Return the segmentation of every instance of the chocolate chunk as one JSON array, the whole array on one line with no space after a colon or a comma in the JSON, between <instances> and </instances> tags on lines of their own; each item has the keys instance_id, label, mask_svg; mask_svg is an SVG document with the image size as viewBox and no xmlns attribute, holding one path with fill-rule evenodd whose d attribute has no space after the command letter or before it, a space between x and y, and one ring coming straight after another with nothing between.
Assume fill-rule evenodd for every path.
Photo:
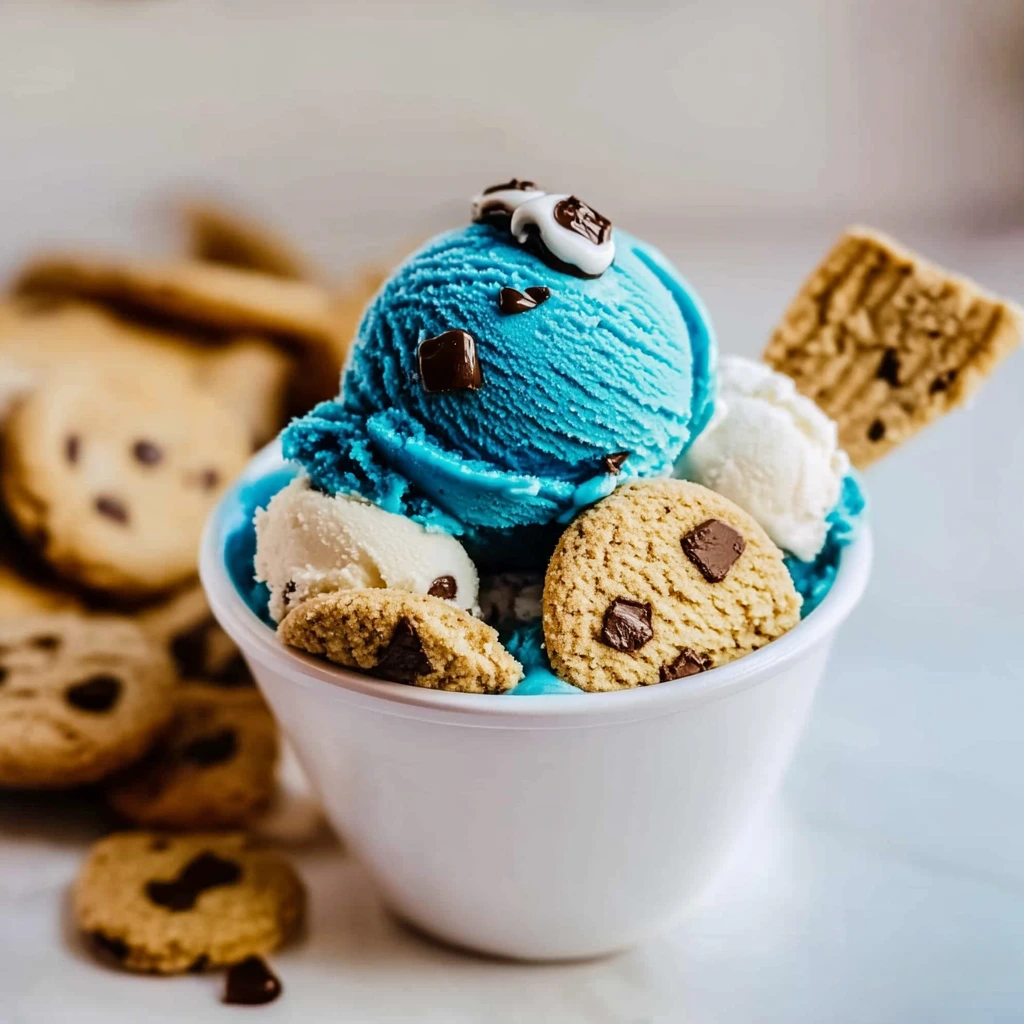
<instances>
[{"instance_id":1,"label":"chocolate chunk","mask_svg":"<svg viewBox=\"0 0 1024 1024\"><path fill-rule=\"evenodd\" d=\"M421 380L424 389L429 393L439 393L461 390L477 390L483 385L482 374L476 351L476 342L472 335L462 330L451 330L438 336L426 339L418 345L418 360Z\"/></svg>"},{"instance_id":2,"label":"chocolate chunk","mask_svg":"<svg viewBox=\"0 0 1024 1024\"><path fill-rule=\"evenodd\" d=\"M60 637L52 634L43 634L30 638L29 643L35 648L51 652L56 651L61 645L62 641Z\"/></svg>"},{"instance_id":3,"label":"chocolate chunk","mask_svg":"<svg viewBox=\"0 0 1024 1024\"><path fill-rule=\"evenodd\" d=\"M282 991L282 984L260 957L252 955L231 966L227 972L223 1002L227 1004L240 1005L262 1005L276 1000Z\"/></svg>"},{"instance_id":4,"label":"chocolate chunk","mask_svg":"<svg viewBox=\"0 0 1024 1024\"><path fill-rule=\"evenodd\" d=\"M432 666L424 651L421 640L415 628L408 618L404 617L398 621L388 644L373 670L373 674L387 680L407 684L413 683L417 678L430 672Z\"/></svg>"},{"instance_id":5,"label":"chocolate chunk","mask_svg":"<svg viewBox=\"0 0 1024 1024\"><path fill-rule=\"evenodd\" d=\"M604 455L602 459L602 464L606 472L610 474L618 474L627 458L632 454L628 450Z\"/></svg>"},{"instance_id":6,"label":"chocolate chunk","mask_svg":"<svg viewBox=\"0 0 1024 1024\"><path fill-rule=\"evenodd\" d=\"M457 592L457 583L454 577L450 575L443 575L433 580L428 591L428 595L445 599L451 600L455 599Z\"/></svg>"},{"instance_id":7,"label":"chocolate chunk","mask_svg":"<svg viewBox=\"0 0 1024 1024\"><path fill-rule=\"evenodd\" d=\"M207 636L213 620L199 623L199 624L173 638L170 644L170 652L182 676L187 677L202 677L206 668L207 646Z\"/></svg>"},{"instance_id":8,"label":"chocolate chunk","mask_svg":"<svg viewBox=\"0 0 1024 1024\"><path fill-rule=\"evenodd\" d=\"M147 440L139 440L135 442L132 450L134 458L139 462L145 465L154 465L160 462L163 458L163 451L159 446L152 442Z\"/></svg>"},{"instance_id":9,"label":"chocolate chunk","mask_svg":"<svg viewBox=\"0 0 1024 1024\"><path fill-rule=\"evenodd\" d=\"M697 568L708 582L717 583L725 579L734 564L742 554L745 548L745 541L741 534L728 524L718 519L710 519L695 528L682 538L681 542L684 553Z\"/></svg>"},{"instance_id":10,"label":"chocolate chunk","mask_svg":"<svg viewBox=\"0 0 1024 1024\"><path fill-rule=\"evenodd\" d=\"M207 954L202 954L196 958L188 968L188 973L196 974L203 973L207 968L209 964L209 958Z\"/></svg>"},{"instance_id":11,"label":"chocolate chunk","mask_svg":"<svg viewBox=\"0 0 1024 1024\"><path fill-rule=\"evenodd\" d=\"M553 211L554 218L558 224L580 235L595 245L602 244L610 237L612 230L612 222L575 196L570 196L555 204Z\"/></svg>"},{"instance_id":12,"label":"chocolate chunk","mask_svg":"<svg viewBox=\"0 0 1024 1024\"><path fill-rule=\"evenodd\" d=\"M108 674L97 674L82 682L67 687L64 694L66 701L76 708L93 713L102 713L110 711L119 699L123 688L123 683L118 677Z\"/></svg>"},{"instance_id":13,"label":"chocolate chunk","mask_svg":"<svg viewBox=\"0 0 1024 1024\"><path fill-rule=\"evenodd\" d=\"M283 599L286 606L290 603L290 597L297 591L297 583L293 580L289 580L286 584L283 593Z\"/></svg>"},{"instance_id":14,"label":"chocolate chunk","mask_svg":"<svg viewBox=\"0 0 1024 1024\"><path fill-rule=\"evenodd\" d=\"M224 667L215 677L212 681L224 687L247 686L255 684L244 658L239 652L232 656Z\"/></svg>"},{"instance_id":15,"label":"chocolate chunk","mask_svg":"<svg viewBox=\"0 0 1024 1024\"><path fill-rule=\"evenodd\" d=\"M126 505L119 499L110 495L99 495L94 502L94 507L98 513L120 524L127 524L129 520L129 513Z\"/></svg>"},{"instance_id":16,"label":"chocolate chunk","mask_svg":"<svg viewBox=\"0 0 1024 1024\"><path fill-rule=\"evenodd\" d=\"M550 289L542 286L526 288L525 294L511 288L502 288L499 293L499 312L505 315L513 315L531 310L546 301L550 296Z\"/></svg>"},{"instance_id":17,"label":"chocolate chunk","mask_svg":"<svg viewBox=\"0 0 1024 1024\"><path fill-rule=\"evenodd\" d=\"M876 371L876 378L886 381L892 387L899 387L900 383L898 378L900 367L899 355L896 349L888 346L883 355Z\"/></svg>"},{"instance_id":18,"label":"chocolate chunk","mask_svg":"<svg viewBox=\"0 0 1024 1024\"><path fill-rule=\"evenodd\" d=\"M90 938L95 948L105 954L109 955L119 962L123 962L128 956L129 948L126 942L122 939L110 936L98 930L90 933Z\"/></svg>"},{"instance_id":19,"label":"chocolate chunk","mask_svg":"<svg viewBox=\"0 0 1024 1024\"><path fill-rule=\"evenodd\" d=\"M9 674L9 669L5 666L0 665L0 685L2 685L6 680Z\"/></svg>"},{"instance_id":20,"label":"chocolate chunk","mask_svg":"<svg viewBox=\"0 0 1024 1024\"><path fill-rule=\"evenodd\" d=\"M651 603L642 603L623 598L616 598L609 605L604 615L600 641L616 650L629 653L640 649L653 638L653 629L651 623Z\"/></svg>"},{"instance_id":21,"label":"chocolate chunk","mask_svg":"<svg viewBox=\"0 0 1024 1024\"><path fill-rule=\"evenodd\" d=\"M209 490L213 489L218 486L220 479L220 474L217 469L207 468L200 473L199 480L201 485L204 489Z\"/></svg>"},{"instance_id":22,"label":"chocolate chunk","mask_svg":"<svg viewBox=\"0 0 1024 1024\"><path fill-rule=\"evenodd\" d=\"M875 419L868 428L867 433L867 438L873 442L878 442L885 436L886 430L884 422L879 419Z\"/></svg>"},{"instance_id":23,"label":"chocolate chunk","mask_svg":"<svg viewBox=\"0 0 1024 1024\"><path fill-rule=\"evenodd\" d=\"M151 881L146 884L145 891L151 902L174 912L187 911L193 909L199 896L209 889L237 883L242 878L242 871L237 863L220 857L210 851L204 851L196 856L186 865L175 879L168 881Z\"/></svg>"},{"instance_id":24,"label":"chocolate chunk","mask_svg":"<svg viewBox=\"0 0 1024 1024\"><path fill-rule=\"evenodd\" d=\"M81 444L79 435L72 434L66 437L64 449L66 459L69 463L73 464L77 463L80 454Z\"/></svg>"},{"instance_id":25,"label":"chocolate chunk","mask_svg":"<svg viewBox=\"0 0 1024 1024\"><path fill-rule=\"evenodd\" d=\"M945 392L956 379L958 372L955 368L945 371L933 379L929 388L929 393L933 395L938 393Z\"/></svg>"},{"instance_id":26,"label":"chocolate chunk","mask_svg":"<svg viewBox=\"0 0 1024 1024\"><path fill-rule=\"evenodd\" d=\"M538 186L533 182L528 180L512 178L508 181L487 187L483 190L482 195L488 195L503 191L522 191L537 190Z\"/></svg>"},{"instance_id":27,"label":"chocolate chunk","mask_svg":"<svg viewBox=\"0 0 1024 1024\"><path fill-rule=\"evenodd\" d=\"M233 728L228 727L209 735L196 738L183 747L180 753L181 759L203 767L210 767L227 761L236 754L238 746L237 735Z\"/></svg>"},{"instance_id":28,"label":"chocolate chunk","mask_svg":"<svg viewBox=\"0 0 1024 1024\"><path fill-rule=\"evenodd\" d=\"M660 680L664 682L687 677L705 671L711 667L710 658L705 654L700 654L689 648L683 648L675 660L667 665L662 666L659 671Z\"/></svg>"}]
</instances>

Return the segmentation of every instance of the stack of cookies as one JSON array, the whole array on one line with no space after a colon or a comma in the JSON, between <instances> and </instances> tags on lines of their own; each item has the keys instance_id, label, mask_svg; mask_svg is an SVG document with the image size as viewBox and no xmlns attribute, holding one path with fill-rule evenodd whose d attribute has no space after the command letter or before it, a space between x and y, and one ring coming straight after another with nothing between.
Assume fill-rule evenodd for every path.
<instances>
[{"instance_id":1,"label":"stack of cookies","mask_svg":"<svg viewBox=\"0 0 1024 1024\"><path fill-rule=\"evenodd\" d=\"M207 205L188 208L189 252L181 259L154 261L55 255L34 260L19 274L0 306L0 788L43 789L91 786L120 825L148 829L109 837L95 848L83 872L75 900L79 921L101 951L133 969L170 972L229 964L266 951L292 933L302 913L302 886L286 861L228 830L259 831L280 792L276 779L279 744L276 727L238 651L213 620L196 577L196 554L205 517L256 448L274 436L288 417L335 393L346 346L375 276L341 291L318 284L292 249L265 230ZM141 885L124 887L135 873Z\"/></svg>"}]
</instances>

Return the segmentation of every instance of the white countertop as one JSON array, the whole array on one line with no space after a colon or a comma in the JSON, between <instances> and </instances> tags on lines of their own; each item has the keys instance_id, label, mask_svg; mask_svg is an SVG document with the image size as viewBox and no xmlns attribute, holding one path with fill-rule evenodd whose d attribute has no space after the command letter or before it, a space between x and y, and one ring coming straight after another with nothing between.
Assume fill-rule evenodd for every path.
<instances>
[{"instance_id":1,"label":"white countertop","mask_svg":"<svg viewBox=\"0 0 1024 1024\"><path fill-rule=\"evenodd\" d=\"M951 416L869 473L878 559L869 592L840 637L782 795L704 905L666 937L611 960L571 965L535 966L491 962L444 949L409 933L385 916L359 868L330 845L296 857L312 893L312 920L306 941L272 959L287 989L279 1003L251 1012L260 1021L364 1021L410 1018L443 1022L588 1021L784 1022L791 1024L1010 1022L1024 1020L1024 556L1020 527L1024 496L1024 356L1018 354L993 378L970 414ZM241 1011L218 1005L220 979L214 976L162 980L124 975L95 965L67 929L66 893L88 837L99 830L88 808L0 798L0 1023L228 1021ZM782 247L759 244L671 248L716 313L724 349L754 352L793 287L828 241L827 236ZM972 244L939 240L928 251L1019 297L1024 238ZM727 300L742 284L743 302Z\"/></svg>"}]
</instances>

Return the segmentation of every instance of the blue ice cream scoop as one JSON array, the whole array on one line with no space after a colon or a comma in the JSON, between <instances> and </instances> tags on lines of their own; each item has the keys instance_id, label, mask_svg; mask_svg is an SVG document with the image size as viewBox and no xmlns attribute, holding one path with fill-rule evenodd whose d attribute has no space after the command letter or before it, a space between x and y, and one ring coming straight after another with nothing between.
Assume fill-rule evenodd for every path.
<instances>
[{"instance_id":1,"label":"blue ice cream scoop","mask_svg":"<svg viewBox=\"0 0 1024 1024\"><path fill-rule=\"evenodd\" d=\"M708 316L692 289L656 250L616 229L614 262L599 276L585 279L552 267L498 226L476 224L438 236L406 260L385 284L364 315L337 400L323 403L285 429L282 439L285 456L303 463L315 486L329 493L351 493L479 546L509 535L511 531L568 520L575 510L610 493L620 475L645 477L666 474L711 417L715 383L716 343Z\"/></svg>"}]
</instances>

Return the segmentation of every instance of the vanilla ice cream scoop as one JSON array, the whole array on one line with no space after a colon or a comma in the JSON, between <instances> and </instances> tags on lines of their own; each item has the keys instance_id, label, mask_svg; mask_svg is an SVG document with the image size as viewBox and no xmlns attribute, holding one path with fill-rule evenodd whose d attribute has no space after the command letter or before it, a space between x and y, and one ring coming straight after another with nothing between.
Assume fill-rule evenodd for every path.
<instances>
[{"instance_id":1,"label":"vanilla ice cream scoop","mask_svg":"<svg viewBox=\"0 0 1024 1024\"><path fill-rule=\"evenodd\" d=\"M257 547L254 563L257 579L268 584L270 592L269 612L279 622L287 612L311 596L328 591L385 587L447 598L466 610L477 612L478 580L476 568L459 541L449 535L431 531L403 516L386 512L361 498L343 495L331 496L311 488L309 478L301 475L273 497L267 508L255 512Z\"/></svg>"},{"instance_id":2,"label":"vanilla ice cream scoop","mask_svg":"<svg viewBox=\"0 0 1024 1024\"><path fill-rule=\"evenodd\" d=\"M805 561L814 558L824 545L828 529L826 518L838 502L850 461L838 446L838 426L812 401L799 393L791 379L762 363L731 355L721 359L719 391L715 417L676 467L676 475L693 480L729 498L754 517L779 547Z\"/></svg>"}]
</instances>

